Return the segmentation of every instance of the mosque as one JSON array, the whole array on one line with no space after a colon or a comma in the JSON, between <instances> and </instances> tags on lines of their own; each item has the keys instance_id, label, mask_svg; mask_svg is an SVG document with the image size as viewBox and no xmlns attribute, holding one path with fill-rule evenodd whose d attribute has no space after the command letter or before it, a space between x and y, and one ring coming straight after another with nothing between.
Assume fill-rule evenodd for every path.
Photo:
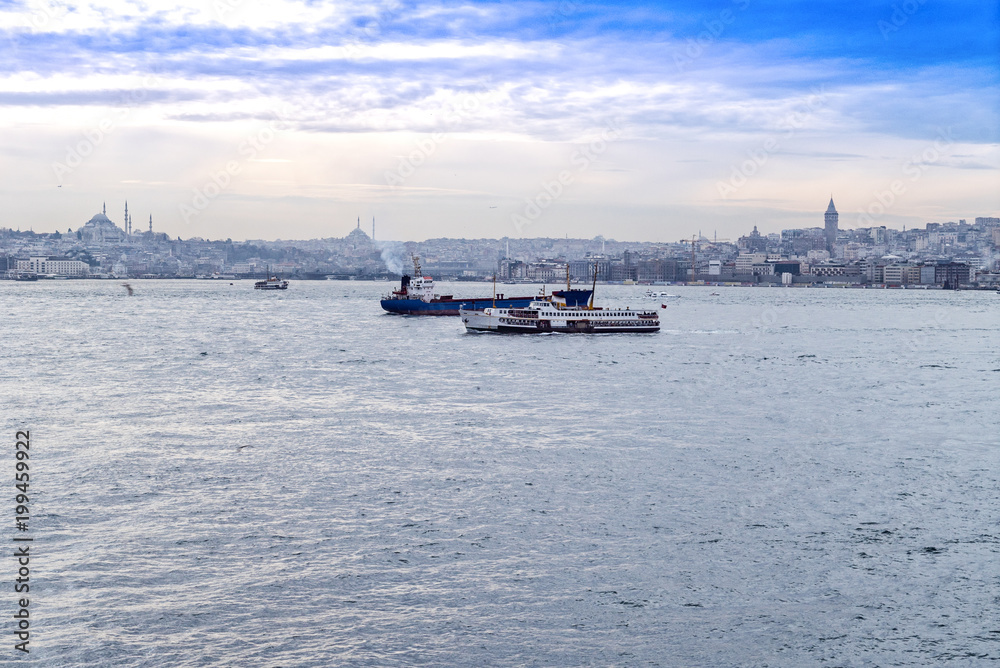
<instances>
[{"instance_id":1,"label":"mosque","mask_svg":"<svg viewBox=\"0 0 1000 668\"><path fill-rule=\"evenodd\" d=\"M106 203L103 207L102 212L95 215L86 223L76 231L79 237L84 243L97 244L104 244L123 243L137 235L143 234L138 232L133 233L132 219L128 211L127 200L125 206L125 219L124 229L117 226L106 214ZM148 232L152 235L152 218L150 215Z\"/></svg>"},{"instance_id":2,"label":"mosque","mask_svg":"<svg viewBox=\"0 0 1000 668\"><path fill-rule=\"evenodd\" d=\"M372 224L372 237L369 237L360 227L360 218L358 218L357 227L350 232L344 239L349 249L358 253L367 253L373 251L375 247L373 242L374 236L374 217Z\"/></svg>"}]
</instances>

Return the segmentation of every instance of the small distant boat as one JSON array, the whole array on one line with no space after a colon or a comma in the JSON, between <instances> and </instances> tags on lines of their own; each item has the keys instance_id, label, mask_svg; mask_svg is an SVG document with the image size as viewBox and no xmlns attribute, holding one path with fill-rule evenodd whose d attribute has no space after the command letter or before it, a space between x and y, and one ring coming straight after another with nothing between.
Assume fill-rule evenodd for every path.
<instances>
[{"instance_id":1,"label":"small distant boat","mask_svg":"<svg viewBox=\"0 0 1000 668\"><path fill-rule=\"evenodd\" d=\"M645 294L646 297L654 298L669 299L679 299L680 295L673 294L663 291L659 291L647 290Z\"/></svg>"}]
</instances>

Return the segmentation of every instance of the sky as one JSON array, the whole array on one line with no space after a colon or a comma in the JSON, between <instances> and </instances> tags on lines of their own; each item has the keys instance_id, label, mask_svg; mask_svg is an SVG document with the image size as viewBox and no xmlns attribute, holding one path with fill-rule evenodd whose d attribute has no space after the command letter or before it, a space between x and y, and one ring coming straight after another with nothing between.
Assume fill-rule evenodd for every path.
<instances>
[{"instance_id":1,"label":"sky","mask_svg":"<svg viewBox=\"0 0 1000 668\"><path fill-rule=\"evenodd\" d=\"M481 2L314 2L235 0L28 2L0 0L0 112L1 226L46 232L78 228L107 204L109 217L121 226L126 200L135 226L186 238L301 239L345 236L357 224L380 239L565 237L667 242L698 235L735 239L756 225L762 233L821 225L831 195L840 214L840 227L909 227L1000 213L1000 0L855 0L685 0L674 2L587 2L576 0Z\"/></svg>"}]
</instances>

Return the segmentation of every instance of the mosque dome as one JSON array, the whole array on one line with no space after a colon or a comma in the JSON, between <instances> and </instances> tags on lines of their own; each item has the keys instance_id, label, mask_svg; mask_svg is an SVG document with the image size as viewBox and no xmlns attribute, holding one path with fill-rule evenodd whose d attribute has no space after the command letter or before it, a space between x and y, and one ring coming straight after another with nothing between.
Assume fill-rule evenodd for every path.
<instances>
[{"instance_id":1,"label":"mosque dome","mask_svg":"<svg viewBox=\"0 0 1000 668\"><path fill-rule=\"evenodd\" d=\"M81 227L77 231L80 235L81 240L87 243L115 243L124 241L126 237L126 233L111 220L107 216L105 212L100 212L95 215Z\"/></svg>"},{"instance_id":2,"label":"mosque dome","mask_svg":"<svg viewBox=\"0 0 1000 668\"><path fill-rule=\"evenodd\" d=\"M104 223L115 225L104 213L98 213L91 218L85 225L98 225Z\"/></svg>"}]
</instances>

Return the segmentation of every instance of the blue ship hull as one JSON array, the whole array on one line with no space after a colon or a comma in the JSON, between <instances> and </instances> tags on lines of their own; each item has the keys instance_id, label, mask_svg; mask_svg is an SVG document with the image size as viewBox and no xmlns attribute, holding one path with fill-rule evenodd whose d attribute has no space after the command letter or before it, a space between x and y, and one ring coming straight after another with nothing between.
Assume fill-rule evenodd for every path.
<instances>
[{"instance_id":1,"label":"blue ship hull","mask_svg":"<svg viewBox=\"0 0 1000 668\"><path fill-rule=\"evenodd\" d=\"M460 308L467 310L478 310L495 306L499 308L522 308L528 306L536 297L524 297L526 298L482 299L450 299L427 302L417 299L381 299L381 305L383 309L391 313L414 315L458 315Z\"/></svg>"}]
</instances>

